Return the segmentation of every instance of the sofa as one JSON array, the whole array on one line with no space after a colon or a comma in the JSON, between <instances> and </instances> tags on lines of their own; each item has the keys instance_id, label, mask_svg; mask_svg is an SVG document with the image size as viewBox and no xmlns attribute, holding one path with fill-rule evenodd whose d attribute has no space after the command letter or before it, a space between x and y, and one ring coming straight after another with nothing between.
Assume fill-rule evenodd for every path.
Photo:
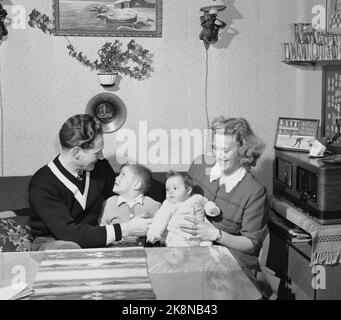
<instances>
[{"instance_id":1,"label":"sofa","mask_svg":"<svg viewBox=\"0 0 341 320\"><path fill-rule=\"evenodd\" d=\"M10 176L6 177L0 177L0 252L23 251L29 251L32 238L28 224L30 212L28 201L28 187L31 177L32 176ZM157 201L162 202L165 198L165 188L166 172L155 172L153 175L153 180L152 185L147 195L153 198Z\"/></svg>"}]
</instances>

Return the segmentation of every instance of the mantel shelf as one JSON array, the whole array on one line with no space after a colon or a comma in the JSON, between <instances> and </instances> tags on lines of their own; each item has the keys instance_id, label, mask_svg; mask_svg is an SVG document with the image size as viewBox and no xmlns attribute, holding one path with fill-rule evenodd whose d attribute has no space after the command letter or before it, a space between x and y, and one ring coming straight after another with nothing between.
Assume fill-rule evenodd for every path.
<instances>
[{"instance_id":1,"label":"mantel shelf","mask_svg":"<svg viewBox=\"0 0 341 320\"><path fill-rule=\"evenodd\" d=\"M319 66L319 67L330 66L341 66L341 60L285 60L281 62L283 62L289 65L304 66L310 66L314 67Z\"/></svg>"}]
</instances>

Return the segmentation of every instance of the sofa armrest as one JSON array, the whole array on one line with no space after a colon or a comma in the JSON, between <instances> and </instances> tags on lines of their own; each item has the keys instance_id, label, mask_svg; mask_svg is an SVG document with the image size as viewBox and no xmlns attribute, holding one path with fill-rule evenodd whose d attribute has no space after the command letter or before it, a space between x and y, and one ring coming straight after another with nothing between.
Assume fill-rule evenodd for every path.
<instances>
[{"instance_id":1,"label":"sofa armrest","mask_svg":"<svg viewBox=\"0 0 341 320\"><path fill-rule=\"evenodd\" d=\"M28 187L31 177L32 176L14 176L10 177L0 177L0 211L14 210L28 207Z\"/></svg>"}]
</instances>

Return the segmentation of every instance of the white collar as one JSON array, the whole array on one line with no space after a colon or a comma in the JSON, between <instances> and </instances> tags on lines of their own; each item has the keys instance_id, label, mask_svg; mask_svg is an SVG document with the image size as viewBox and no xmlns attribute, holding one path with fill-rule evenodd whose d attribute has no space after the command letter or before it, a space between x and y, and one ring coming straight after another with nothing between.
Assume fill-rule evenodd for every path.
<instances>
[{"instance_id":1,"label":"white collar","mask_svg":"<svg viewBox=\"0 0 341 320\"><path fill-rule=\"evenodd\" d=\"M210 176L210 183L218 179L220 179L220 185L225 184L225 189L227 193L231 192L244 177L247 172L245 168L241 167L230 175L227 176L223 175L218 164L216 163L214 167L211 169Z\"/></svg>"},{"instance_id":2,"label":"white collar","mask_svg":"<svg viewBox=\"0 0 341 320\"><path fill-rule=\"evenodd\" d=\"M143 205L143 194L141 194L138 196L133 200L127 200L124 196L120 195L118 196L117 205L119 206L124 203L128 203L126 204L130 207L132 207L136 204L140 204Z\"/></svg>"}]
</instances>

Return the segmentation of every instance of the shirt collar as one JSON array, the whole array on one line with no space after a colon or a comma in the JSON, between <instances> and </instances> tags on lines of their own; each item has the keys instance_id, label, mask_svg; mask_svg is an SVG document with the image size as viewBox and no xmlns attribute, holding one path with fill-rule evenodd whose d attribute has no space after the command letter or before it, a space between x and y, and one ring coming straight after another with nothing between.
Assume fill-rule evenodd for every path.
<instances>
[{"instance_id":1,"label":"shirt collar","mask_svg":"<svg viewBox=\"0 0 341 320\"><path fill-rule=\"evenodd\" d=\"M141 194L138 196L133 200L127 200L124 196L120 195L118 196L117 205L119 206L124 203L128 203L126 204L130 207L132 207L136 204L140 204L143 205L143 194Z\"/></svg>"},{"instance_id":2,"label":"shirt collar","mask_svg":"<svg viewBox=\"0 0 341 320\"><path fill-rule=\"evenodd\" d=\"M210 174L210 183L211 183L216 180L220 178L222 175L222 173L218 164L216 163L214 167L211 169Z\"/></svg>"},{"instance_id":3,"label":"shirt collar","mask_svg":"<svg viewBox=\"0 0 341 320\"><path fill-rule=\"evenodd\" d=\"M226 176L223 175L218 164L216 163L214 167L211 169L210 176L210 183L218 179L220 179L220 185L225 184L225 189L227 193L231 192L244 177L247 172L245 168L241 167L230 175Z\"/></svg>"}]
</instances>

